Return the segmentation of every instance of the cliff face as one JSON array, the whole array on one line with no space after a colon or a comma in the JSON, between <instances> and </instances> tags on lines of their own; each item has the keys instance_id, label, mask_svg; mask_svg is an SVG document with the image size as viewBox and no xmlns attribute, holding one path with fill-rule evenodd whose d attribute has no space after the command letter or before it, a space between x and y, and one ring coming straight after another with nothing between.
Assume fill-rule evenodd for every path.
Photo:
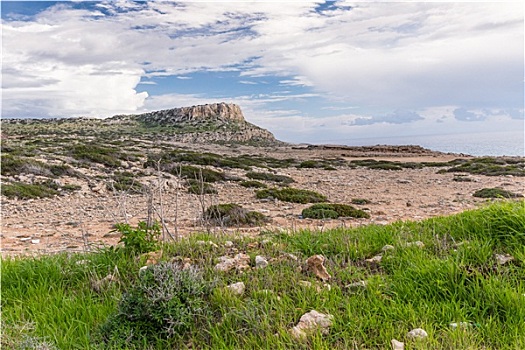
<instances>
[{"instance_id":1,"label":"cliff face","mask_svg":"<svg viewBox=\"0 0 525 350\"><path fill-rule=\"evenodd\" d=\"M157 111L139 115L138 119L145 122L165 125L191 121L211 121L209 120L223 121L246 122L239 106L234 104L218 103L213 104L208 104Z\"/></svg>"}]
</instances>

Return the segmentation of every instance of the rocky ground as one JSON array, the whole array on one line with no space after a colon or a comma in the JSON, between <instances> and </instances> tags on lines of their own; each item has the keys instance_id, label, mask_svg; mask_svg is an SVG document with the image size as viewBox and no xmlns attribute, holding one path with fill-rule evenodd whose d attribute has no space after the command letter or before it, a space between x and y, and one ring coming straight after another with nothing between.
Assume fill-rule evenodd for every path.
<instances>
[{"instance_id":1,"label":"rocky ground","mask_svg":"<svg viewBox=\"0 0 525 350\"><path fill-rule=\"evenodd\" d=\"M430 217L452 214L476 207L487 200L471 196L475 191L484 188L500 187L515 193L524 194L523 177L503 176L465 175L472 181L456 181L454 173L437 173L442 168L433 166L418 169L386 170L359 167L353 168L344 165L336 166L336 170L287 168L276 169L277 174L290 176L296 181L292 187L316 191L327 196L331 203L350 203L353 199L360 198L370 200L370 204L355 206L370 212L370 219L354 219L350 218L329 220L302 219L299 214L308 204L297 204L265 199L256 199L254 189L242 187L235 181L226 181L213 184L219 193L212 195L197 195L188 193L176 176L164 174L160 176L151 168L140 181L154 192L153 201L157 219L161 213L169 233L175 237L188 235L196 232L209 231L215 234L256 234L266 230L292 230L307 228L322 230L333 227L349 227L371 224L384 224L399 220L419 220ZM22 200L2 197L2 212L1 235L2 256L10 255L88 250L103 245L113 245L119 241L119 234L111 231L116 222L136 223L147 218L150 195L107 191L104 179L93 185L72 177L60 180L66 183L81 185L81 190L66 195L49 198ZM295 147L251 148L247 146L234 148L214 145L191 146L195 149L233 155L259 153L277 158L320 159L340 158L348 162L352 160L370 158L403 162L446 162L458 158L469 158L463 155L442 154L415 147L405 149L395 148ZM272 219L265 227L212 227L201 221L203 210L210 204L236 202L247 209L258 211ZM247 171L239 169L226 169L229 178L243 177ZM87 168L79 170L87 173L94 170ZM133 164L128 167L139 167L141 163Z\"/></svg>"}]
</instances>

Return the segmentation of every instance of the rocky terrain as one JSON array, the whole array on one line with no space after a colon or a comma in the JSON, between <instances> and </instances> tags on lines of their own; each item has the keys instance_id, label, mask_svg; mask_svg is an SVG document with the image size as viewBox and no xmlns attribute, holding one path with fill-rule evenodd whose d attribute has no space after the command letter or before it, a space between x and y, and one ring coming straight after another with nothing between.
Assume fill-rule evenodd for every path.
<instances>
[{"instance_id":1,"label":"rocky terrain","mask_svg":"<svg viewBox=\"0 0 525 350\"><path fill-rule=\"evenodd\" d=\"M523 158L476 158L463 155L438 153L416 146L382 146L362 147L290 145L279 142L267 131L246 122L238 106L221 104L174 109L135 116L118 116L104 120L81 119L26 121L2 121L2 255L88 250L104 244L116 244L120 236L112 230L115 223L128 222L134 225L141 221L156 220L162 223L166 240L206 230L218 234L257 234L266 230L293 230L301 228L327 229L372 224L383 224L399 220L424 218L450 214L477 207L488 199L472 196L477 190L499 188L517 196L524 194L525 162ZM302 210L312 205L262 197L258 193L264 187L315 191L332 203L350 204L369 214L368 218L341 217L336 219L306 219L301 216ZM258 212L268 219L266 223L255 226L236 225L227 227L204 219L203 214L209 206L223 203L235 203L250 211Z\"/></svg>"}]
</instances>

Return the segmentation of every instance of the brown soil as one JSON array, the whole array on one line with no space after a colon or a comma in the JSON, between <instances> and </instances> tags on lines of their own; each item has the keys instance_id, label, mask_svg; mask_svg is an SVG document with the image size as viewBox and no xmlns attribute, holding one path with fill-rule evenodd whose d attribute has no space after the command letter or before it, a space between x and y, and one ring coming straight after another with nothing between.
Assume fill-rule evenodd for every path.
<instances>
[{"instance_id":1,"label":"brown soil","mask_svg":"<svg viewBox=\"0 0 525 350\"><path fill-rule=\"evenodd\" d=\"M472 176L473 182L453 182L454 173L437 174L439 168L433 167L395 171L341 167L335 170L285 168L278 170L279 174L290 176L296 181L293 187L313 190L325 194L332 203L350 203L353 198L362 198L370 200L371 204L356 207L367 209L371 215L370 219L311 220L298 218L301 212L307 205L255 199L255 190L242 187L236 182L226 182L214 184L220 194L201 196L190 194L180 186L176 177L162 178L162 205L166 226L173 236L184 236L195 232L210 231L217 234L255 234L269 230L293 230L301 228L324 229L335 227L353 227L372 223L384 224L399 220L417 220L456 213L474 208L487 201L471 196L476 190L487 187L501 187L512 192L524 194L523 179L509 176L496 177ZM143 195L116 195L105 190L105 183L100 183L93 189L82 183L81 191L62 197L33 200L19 200L2 198L2 211L1 236L2 256L10 255L72 251L83 251L97 246L118 244L119 235L111 230L116 222L127 222L134 224L147 218L148 198ZM395 148L371 149L359 149L340 147L306 147L265 148L265 153L272 157L308 159L342 157L347 160L369 158L409 162L444 162L455 159L458 155L436 153L417 148L410 148L400 152ZM200 221L202 210L211 204L235 202L250 210L256 210L270 217L273 221L264 227L250 228L232 228L208 227ZM198 148L218 153L261 153L260 149L245 147L235 149L211 145ZM159 182L159 178L153 174L140 181L155 187ZM242 169L227 170L228 175L241 177L246 173ZM157 194L156 201L157 212L161 209Z\"/></svg>"}]
</instances>

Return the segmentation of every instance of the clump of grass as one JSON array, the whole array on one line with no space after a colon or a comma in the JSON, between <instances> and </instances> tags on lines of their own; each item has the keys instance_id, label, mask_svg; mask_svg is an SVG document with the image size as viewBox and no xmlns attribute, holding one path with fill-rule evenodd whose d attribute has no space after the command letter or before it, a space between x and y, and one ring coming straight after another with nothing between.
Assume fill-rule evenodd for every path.
<instances>
[{"instance_id":1,"label":"clump of grass","mask_svg":"<svg viewBox=\"0 0 525 350\"><path fill-rule=\"evenodd\" d=\"M340 160L305 160L307 161L303 161L296 167L301 169L304 168L319 169L330 170L338 170L332 165L333 163L340 164L343 162Z\"/></svg>"},{"instance_id":2,"label":"clump of grass","mask_svg":"<svg viewBox=\"0 0 525 350\"><path fill-rule=\"evenodd\" d=\"M270 189L266 189L260 190L256 192L256 197L259 199L276 199L287 202L306 204L307 203L314 203L325 202L327 201L327 197L314 191L292 188L283 188L281 189L274 188Z\"/></svg>"},{"instance_id":3,"label":"clump of grass","mask_svg":"<svg viewBox=\"0 0 525 350\"><path fill-rule=\"evenodd\" d=\"M350 162L350 166L360 166L375 170L401 170L404 168L413 169L422 168L423 164L411 162L405 162L407 163L388 161L383 160L367 159L362 160L354 160Z\"/></svg>"},{"instance_id":4,"label":"clump of grass","mask_svg":"<svg viewBox=\"0 0 525 350\"><path fill-rule=\"evenodd\" d=\"M268 218L261 213L254 211L249 211L237 204L233 203L223 204L213 205L207 208L203 215L203 219L208 222L221 226L259 226L263 225L269 221Z\"/></svg>"},{"instance_id":5,"label":"clump of grass","mask_svg":"<svg viewBox=\"0 0 525 350\"><path fill-rule=\"evenodd\" d=\"M2 154L1 159L1 163L2 165L0 169L2 175L11 175L30 174L55 178L64 175L79 177L78 173L69 166L64 164L60 165L52 164L48 164L32 159L23 158L7 154Z\"/></svg>"},{"instance_id":6,"label":"clump of grass","mask_svg":"<svg viewBox=\"0 0 525 350\"><path fill-rule=\"evenodd\" d=\"M248 180L246 181L241 181L239 184L244 187L249 188L267 188L267 185L259 181L253 180Z\"/></svg>"},{"instance_id":7,"label":"clump of grass","mask_svg":"<svg viewBox=\"0 0 525 350\"><path fill-rule=\"evenodd\" d=\"M246 177L256 180L262 180L283 184L289 184L295 182L291 177L284 175L280 175L269 173L252 172L248 172L247 174L246 172Z\"/></svg>"},{"instance_id":8,"label":"clump of grass","mask_svg":"<svg viewBox=\"0 0 525 350\"><path fill-rule=\"evenodd\" d=\"M477 191L473 194L474 197L483 198L513 198L524 197L520 194L512 193L512 192L499 188L484 188Z\"/></svg>"},{"instance_id":9,"label":"clump of grass","mask_svg":"<svg viewBox=\"0 0 525 350\"><path fill-rule=\"evenodd\" d=\"M188 182L188 192L190 193L199 195L204 194L216 194L218 193L217 189L214 188L212 184L205 182L193 179L188 179L187 184Z\"/></svg>"},{"instance_id":10,"label":"clump of grass","mask_svg":"<svg viewBox=\"0 0 525 350\"><path fill-rule=\"evenodd\" d=\"M326 203L321 203L319 204L315 204L309 207L304 209L301 214L303 218L324 219L329 218L333 219L341 217L368 218L371 216L368 213L362 210L358 209L346 204Z\"/></svg>"}]
</instances>

